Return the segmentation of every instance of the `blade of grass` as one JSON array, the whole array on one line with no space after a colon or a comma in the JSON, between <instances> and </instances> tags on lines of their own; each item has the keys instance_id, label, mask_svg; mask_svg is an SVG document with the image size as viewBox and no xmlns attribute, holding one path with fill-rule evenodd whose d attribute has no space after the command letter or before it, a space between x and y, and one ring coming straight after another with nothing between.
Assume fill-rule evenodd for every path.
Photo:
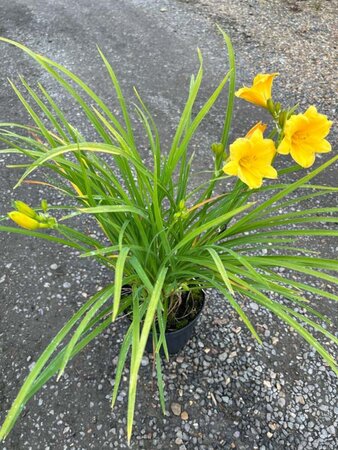
<instances>
[{"instance_id":1,"label":"blade of grass","mask_svg":"<svg viewBox=\"0 0 338 450\"><path fill-rule=\"evenodd\" d=\"M124 271L125 263L130 249L129 247L125 247L121 249L118 257L116 265L114 283L115 281L114 298L112 320L113 322L116 318L119 310L120 303L121 293L122 284L124 276Z\"/></svg>"},{"instance_id":2,"label":"blade of grass","mask_svg":"<svg viewBox=\"0 0 338 450\"><path fill-rule=\"evenodd\" d=\"M61 245L65 245L82 251L87 250L86 248L76 243L54 236L34 231L26 230L24 229L7 226L0 226L0 231L13 233L20 234L32 237L35 237L57 243Z\"/></svg>"},{"instance_id":3,"label":"blade of grass","mask_svg":"<svg viewBox=\"0 0 338 450\"><path fill-rule=\"evenodd\" d=\"M80 323L73 335L70 341L67 345L66 349L59 372L57 378L57 382L63 374L66 366L71 356L73 350L75 346L85 329L88 324L92 319L96 313L108 300L112 295L112 289L108 289L107 291L102 294L88 311L85 316ZM115 285L114 290L115 292Z\"/></svg>"},{"instance_id":4,"label":"blade of grass","mask_svg":"<svg viewBox=\"0 0 338 450\"><path fill-rule=\"evenodd\" d=\"M302 186L335 162L338 161L338 154L336 156L327 161L317 168L305 176L290 185L267 200L257 206L254 210L249 213L235 224L231 226L226 230L225 234L231 234L235 231L238 232L241 230L241 226L246 223L253 220L253 218L262 212L268 210L275 203Z\"/></svg>"},{"instance_id":5,"label":"blade of grass","mask_svg":"<svg viewBox=\"0 0 338 450\"><path fill-rule=\"evenodd\" d=\"M145 349L146 343L154 317L158 302L159 302L162 294L162 289L167 271L168 269L163 266L159 273L151 296L149 302L143 325L137 351L130 372L129 392L128 399L127 428L127 435L128 443L130 443L132 431L135 406L137 378L142 357Z\"/></svg>"},{"instance_id":6,"label":"blade of grass","mask_svg":"<svg viewBox=\"0 0 338 450\"><path fill-rule=\"evenodd\" d=\"M21 388L9 411L3 424L0 430L0 441L5 439L13 425L18 415L21 412L25 398L42 369L56 349L83 314L97 301L103 296L108 296L112 294L114 286L111 284L97 293L83 305L63 327L46 348L36 362L33 368Z\"/></svg>"},{"instance_id":7,"label":"blade of grass","mask_svg":"<svg viewBox=\"0 0 338 450\"><path fill-rule=\"evenodd\" d=\"M228 57L230 72L229 84L228 99L226 113L222 135L221 141L225 150L228 144L228 140L233 114L233 110L235 89L236 79L236 71L235 56L232 44L230 38L224 31L221 27L217 25L218 29L222 35L226 44L228 53Z\"/></svg>"},{"instance_id":8,"label":"blade of grass","mask_svg":"<svg viewBox=\"0 0 338 450\"><path fill-rule=\"evenodd\" d=\"M210 248L207 249L212 257L221 276L226 286L231 294L234 295L234 292L232 287L227 273L224 267L224 265L222 261L219 256L214 249Z\"/></svg>"},{"instance_id":9,"label":"blade of grass","mask_svg":"<svg viewBox=\"0 0 338 450\"><path fill-rule=\"evenodd\" d=\"M117 96L121 109L123 115L127 130L128 141L131 146L136 154L137 153L134 138L133 132L130 119L126 105L126 103L116 75L112 67L99 47L97 47L99 53L105 65L110 77L116 92Z\"/></svg>"},{"instance_id":10,"label":"blade of grass","mask_svg":"<svg viewBox=\"0 0 338 450\"><path fill-rule=\"evenodd\" d=\"M254 203L249 203L245 205L235 209L211 221L209 221L193 230L187 233L183 239L176 245L172 251L172 254L175 254L176 251L183 247L197 237L207 230L216 228L227 220L242 212L247 209L251 207Z\"/></svg>"}]
</instances>

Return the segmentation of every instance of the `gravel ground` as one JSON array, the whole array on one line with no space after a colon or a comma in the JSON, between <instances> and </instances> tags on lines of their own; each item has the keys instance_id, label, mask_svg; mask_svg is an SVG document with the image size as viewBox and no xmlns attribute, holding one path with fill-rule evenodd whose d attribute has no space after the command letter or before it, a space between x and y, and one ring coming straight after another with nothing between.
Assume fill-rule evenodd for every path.
<instances>
[{"instance_id":1,"label":"gravel ground","mask_svg":"<svg viewBox=\"0 0 338 450\"><path fill-rule=\"evenodd\" d=\"M58 60L82 75L110 101L110 94L103 91L105 79L98 70L93 41L106 49L120 77L127 73L125 87L135 82L156 114L166 144L184 101L183 87L196 67L196 58L192 56L197 44L202 49L205 59L206 75L202 96L211 91L224 71L224 50L213 26L216 19L233 38L238 60L238 84L249 83L255 71L278 71L282 74L275 84L275 94L289 102L298 101L303 105L313 102L332 118L335 105L332 34L336 1L224 1L208 0L180 2L168 1L131 0L109 4L104 0L85 0L70 7L68 0L4 1L0 6L0 33L27 43L33 48ZM262 346L257 345L231 308L217 293L210 291L207 295L206 307L194 337L180 354L164 364L168 414L163 418L158 402L151 358L146 356L142 363L132 448L195 450L239 449L244 450L334 450L338 445L336 436L338 411L336 378L321 359L294 333L264 310L251 303L244 306L265 342ZM64 323L87 297L111 280L112 274L88 260L79 260L74 252L31 239L1 234L0 281L0 411L1 421L33 362ZM2 450L37 450L125 448L127 370L115 410L111 413L110 400L118 352L127 323L123 319L112 326L70 365L65 376L58 384L54 379L30 402ZM0 120L27 121L13 94L4 85L6 77L17 73L18 65L31 83L41 79L50 88L56 88L36 66L11 49L0 47L3 66L0 72ZM18 173L7 169L1 156L0 161L1 195L0 214L9 210L11 199L19 197L34 205L44 196L55 205L63 201L59 195L43 189L22 189L13 196L12 189ZM210 161L208 144L214 140L220 124L221 105L203 130L199 144L200 154L196 163L196 171ZM242 133L257 119L264 118L256 109L242 102L237 102L233 136ZM310 249L319 250L327 257L335 257L338 250L337 242L318 239L308 243ZM319 308L337 323L337 307L326 300ZM331 168L325 176L325 183L336 184L336 168ZM57 92L57 99L68 112L73 110L66 97ZM74 110L75 122L83 132L91 133ZM337 200L331 196L325 202L332 205ZM90 222L82 224L90 231ZM318 308L318 299L310 298ZM317 286L333 290L333 286Z\"/></svg>"}]
</instances>

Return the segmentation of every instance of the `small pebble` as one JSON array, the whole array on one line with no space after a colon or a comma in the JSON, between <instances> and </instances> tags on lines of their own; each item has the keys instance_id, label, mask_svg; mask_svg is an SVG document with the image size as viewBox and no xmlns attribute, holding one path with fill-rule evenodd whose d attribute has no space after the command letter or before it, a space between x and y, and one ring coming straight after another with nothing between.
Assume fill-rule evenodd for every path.
<instances>
[{"instance_id":1,"label":"small pebble","mask_svg":"<svg viewBox=\"0 0 338 450\"><path fill-rule=\"evenodd\" d=\"M176 416L180 416L181 412L182 409L180 404L176 402L172 402L174 403L171 403L171 409L172 413Z\"/></svg>"},{"instance_id":2,"label":"small pebble","mask_svg":"<svg viewBox=\"0 0 338 450\"><path fill-rule=\"evenodd\" d=\"M187 412L188 411L183 411L181 414L181 419L185 421L188 420L189 416Z\"/></svg>"},{"instance_id":3,"label":"small pebble","mask_svg":"<svg viewBox=\"0 0 338 450\"><path fill-rule=\"evenodd\" d=\"M226 361L227 357L228 357L228 353L226 352L224 352L222 353L217 357L221 360L219 361L223 361L222 362Z\"/></svg>"}]
</instances>

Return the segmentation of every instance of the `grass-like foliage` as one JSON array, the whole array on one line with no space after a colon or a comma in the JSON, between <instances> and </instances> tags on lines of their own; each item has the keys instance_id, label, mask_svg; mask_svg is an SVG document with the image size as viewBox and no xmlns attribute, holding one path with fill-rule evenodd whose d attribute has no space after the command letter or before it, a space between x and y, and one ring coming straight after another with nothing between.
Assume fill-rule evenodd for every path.
<instances>
[{"instance_id":1,"label":"grass-like foliage","mask_svg":"<svg viewBox=\"0 0 338 450\"><path fill-rule=\"evenodd\" d=\"M99 335L122 313L129 314L131 321L120 350L112 399L114 406L125 365L130 367L127 425L128 442L132 433L138 374L149 333L153 334L157 378L162 409L165 410L160 350L168 357L165 333L168 316L177 302L188 301L187 291L215 288L222 293L259 343L260 338L242 306L252 300L267 309L300 334L337 373L336 362L316 337L323 335L327 341L338 342L323 322L331 322L311 306L306 296L337 301L338 296L321 288L314 282L337 284L338 262L301 247L311 237L338 236L330 224L337 223L337 207L312 207L306 210L302 206L313 199L337 192L338 188L311 184L313 178L338 160L337 156L289 181L293 173L313 164L316 153L331 150L325 138L331 123L312 106L303 114L295 114L296 107L285 110L271 99L272 80L277 74L259 74L251 87L241 88L235 95L267 109L271 113L273 126L269 138L263 137L264 125L258 124L245 136L228 145L235 94L235 60L231 43L227 35L220 30L227 46L230 69L209 98L197 111L196 102L203 76L202 55L198 52L200 66L196 76L191 77L187 99L169 149L162 150L159 134L151 114L136 90L136 113L147 137L153 160L150 166L145 165L140 154L126 103L112 67L99 49L99 53L112 82L122 114L118 119L104 101L81 79L66 68L18 43L2 37L1 41L18 47L40 64L76 102L97 134L96 141L88 141L72 124L42 85L31 87L23 77L21 88L11 82L12 87L34 122L32 126L9 123L0 123L0 138L6 147L0 154L19 154L27 157L27 163L15 166L26 169L16 185L28 182L32 185L40 182L27 179L37 169L48 168L48 182L41 183L61 191L72 200L63 207L49 206L46 201L31 207L20 201L15 202L15 210L2 219L1 231L19 233L44 239L77 249L80 257L92 257L113 271L116 279L89 299L68 321L37 360L14 401L0 432L0 440L6 439L28 400L55 374L60 378L70 361ZM227 84L228 96L223 127L220 131L220 142L213 144L209 157L214 159L214 169L209 181L198 186L189 184L193 157L188 145ZM106 237L101 241L70 225L73 217L89 214L94 218ZM277 154L289 154L298 163L278 171L271 166ZM282 180L263 185L263 178L278 178ZM121 295L125 285L130 286L129 295ZM5 223L9 218L22 228ZM239 177L229 188L233 176ZM54 171L55 183L50 179Z\"/></svg>"}]
</instances>

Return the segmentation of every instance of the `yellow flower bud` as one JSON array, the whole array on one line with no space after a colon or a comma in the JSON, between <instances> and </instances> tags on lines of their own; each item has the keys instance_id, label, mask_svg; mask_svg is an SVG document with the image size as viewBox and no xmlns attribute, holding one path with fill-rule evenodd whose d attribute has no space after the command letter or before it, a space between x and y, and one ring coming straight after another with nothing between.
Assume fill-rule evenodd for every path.
<instances>
[{"instance_id":1,"label":"yellow flower bud","mask_svg":"<svg viewBox=\"0 0 338 450\"><path fill-rule=\"evenodd\" d=\"M13 211L9 213L8 214L9 218L15 222L15 223L23 228L30 230L35 230L39 228L44 228L48 227L48 225L40 223L36 220L28 216L21 212L17 211Z\"/></svg>"},{"instance_id":2,"label":"yellow flower bud","mask_svg":"<svg viewBox=\"0 0 338 450\"><path fill-rule=\"evenodd\" d=\"M268 126L260 121L251 128L247 133L245 137L249 139L257 129L261 131L263 134L267 127Z\"/></svg>"},{"instance_id":3,"label":"yellow flower bud","mask_svg":"<svg viewBox=\"0 0 338 450\"><path fill-rule=\"evenodd\" d=\"M28 205L25 203L21 201L14 201L14 204L17 210L27 216L31 218L35 218L37 217L37 213Z\"/></svg>"}]
</instances>

